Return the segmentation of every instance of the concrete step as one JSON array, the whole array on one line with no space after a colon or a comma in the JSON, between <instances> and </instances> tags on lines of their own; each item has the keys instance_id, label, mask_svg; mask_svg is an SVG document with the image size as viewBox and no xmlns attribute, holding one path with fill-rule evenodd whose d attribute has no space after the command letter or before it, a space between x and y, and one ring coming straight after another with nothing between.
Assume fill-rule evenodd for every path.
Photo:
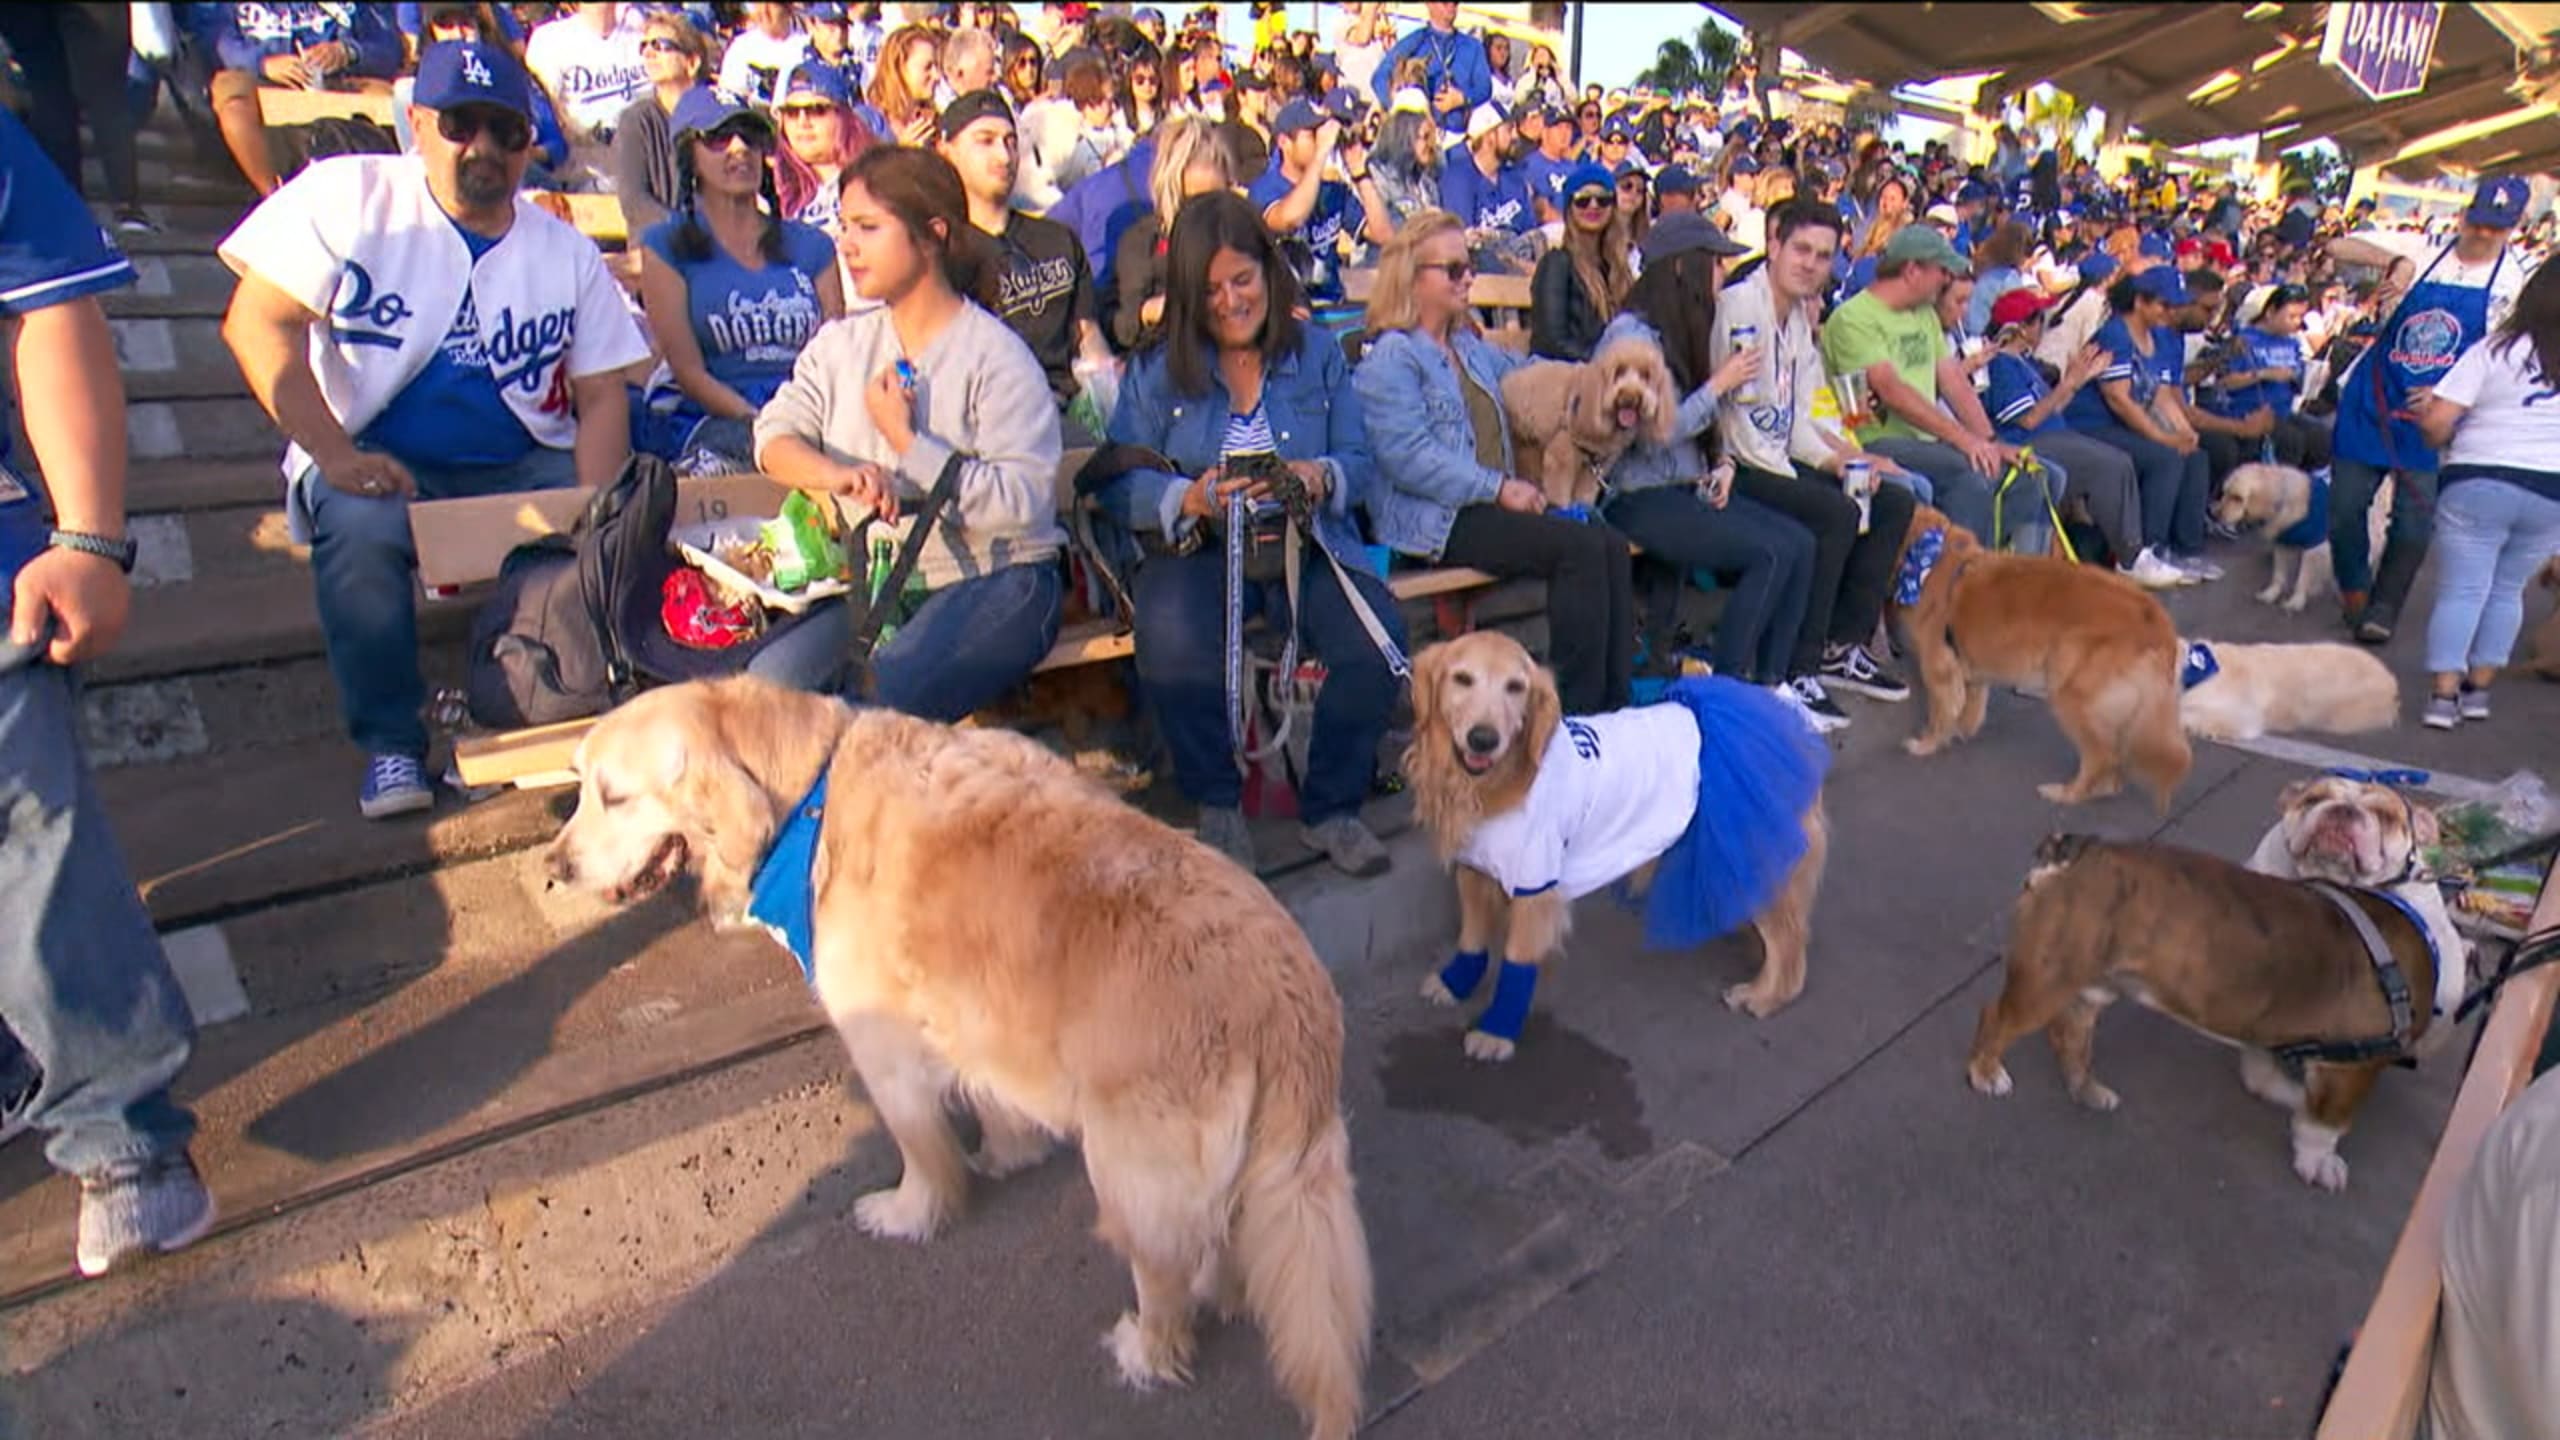
<instances>
[{"instance_id":1,"label":"concrete step","mask_svg":"<svg viewBox=\"0 0 2560 1440\"><path fill-rule=\"evenodd\" d=\"M87 684L83 690L83 736L91 764L99 770L129 765L162 766L204 758L230 763L249 752L301 746L345 744L337 689L324 658L316 655L179 676ZM460 685L465 667L466 644L458 636L421 645L421 669L431 691Z\"/></svg>"},{"instance_id":2,"label":"concrete step","mask_svg":"<svg viewBox=\"0 0 2560 1440\"><path fill-rule=\"evenodd\" d=\"M147 207L161 228L157 234L130 234L112 232L117 245L130 255L212 255L219 242L253 206L245 190L235 198L152 201ZM92 195L92 212L102 226L113 227L113 209Z\"/></svg>"},{"instance_id":3,"label":"concrete step","mask_svg":"<svg viewBox=\"0 0 2560 1440\"><path fill-rule=\"evenodd\" d=\"M134 462L183 459L197 461L261 458L272 464L282 456L284 443L263 410L242 393L220 398L135 398L128 403L127 426L130 452ZM229 363L226 349L222 363Z\"/></svg>"},{"instance_id":4,"label":"concrete step","mask_svg":"<svg viewBox=\"0 0 2560 1440\"><path fill-rule=\"evenodd\" d=\"M222 577L201 577L181 585L158 586L136 592L133 617L122 644L87 670L93 682L107 683L201 674L219 669L320 655L323 649L310 578L297 566ZM467 634L472 609L460 602L422 602L418 614L421 642L448 640Z\"/></svg>"},{"instance_id":5,"label":"concrete step","mask_svg":"<svg viewBox=\"0 0 2560 1440\"><path fill-rule=\"evenodd\" d=\"M173 458L135 461L128 470L127 511L133 515L189 512L278 502L284 490L277 459L282 449L279 439L270 453L224 459Z\"/></svg>"},{"instance_id":6,"label":"concrete step","mask_svg":"<svg viewBox=\"0 0 2560 1440\"><path fill-rule=\"evenodd\" d=\"M529 854L276 910L221 927L251 1001L248 1019L206 1032L185 1085L204 1122L197 1152L229 1218L190 1252L92 1284L66 1278L74 1195L23 1145L0 1162L0 1360L15 1417L32 1434L186 1433L349 1434L419 1412L626 1313L682 1295L792 1219L817 1222L830 1245L865 1244L848 1228L851 1197L888 1181L897 1163L792 965L760 935L715 935L674 897L614 915L540 892ZM1400 973L1447 923L1447 888L1417 835L1394 845L1403 904L1344 906L1341 886L1304 877L1277 885L1349 992ZM1080 1233L1088 1203L1071 1159L984 1192L976 1245L1004 1234L1008 1208L1049 1232ZM1411 1385L1404 1361L1445 1349L1449 1331L1484 1327L1477 1313L1448 1306L1389 1333L1385 1396ZM1248 1434L1270 1429L1281 1413L1247 1341L1219 1344L1219 1389L1254 1408ZM1124 1276L1087 1242L1039 1262L1082 1308L1125 1286ZM1479 1195L1475 1217L1513 1244L1551 1222L1553 1192ZM902 1289L967 1258L943 1246L877 1251ZM1074 1411L1107 1401L1104 1368L1079 1337ZM1382 1260L1402 1252L1403 1218L1373 1213ZM1698 1151L1698 1173L1646 1206L1646 1219L1723 1163ZM1008 1324L1027 1346L1048 1320Z\"/></svg>"},{"instance_id":7,"label":"concrete step","mask_svg":"<svg viewBox=\"0 0 2560 1440\"><path fill-rule=\"evenodd\" d=\"M183 144L177 150L142 155L138 171L140 197L145 205L176 204L189 206L231 204L244 209L254 196L245 180L227 159L217 164L200 164ZM93 153L83 158L82 195L98 202L108 195L105 173Z\"/></svg>"},{"instance_id":8,"label":"concrete step","mask_svg":"<svg viewBox=\"0 0 2560 1440\"><path fill-rule=\"evenodd\" d=\"M122 316L110 320L129 402L227 397L254 404L232 353L222 340L217 317Z\"/></svg>"},{"instance_id":9,"label":"concrete step","mask_svg":"<svg viewBox=\"0 0 2560 1440\"><path fill-rule=\"evenodd\" d=\"M279 504L254 504L137 515L131 527L139 548L134 575L137 591L183 584L195 579L227 580L299 571L307 564L307 547L295 545L289 537L285 512Z\"/></svg>"},{"instance_id":10,"label":"concrete step","mask_svg":"<svg viewBox=\"0 0 2560 1440\"><path fill-rule=\"evenodd\" d=\"M136 285L108 293L102 298L111 317L218 317L225 313L237 279L220 259L209 253L137 254L130 256L138 275Z\"/></svg>"}]
</instances>

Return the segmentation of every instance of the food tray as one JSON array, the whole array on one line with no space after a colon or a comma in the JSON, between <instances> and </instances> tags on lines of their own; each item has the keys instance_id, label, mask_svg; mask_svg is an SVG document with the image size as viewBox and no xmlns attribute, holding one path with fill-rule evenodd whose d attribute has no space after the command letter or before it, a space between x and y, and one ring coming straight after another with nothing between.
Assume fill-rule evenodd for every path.
<instances>
[{"instance_id":1,"label":"food tray","mask_svg":"<svg viewBox=\"0 0 2560 1440\"><path fill-rule=\"evenodd\" d=\"M768 608L798 615L816 602L850 593L852 584L843 580L820 580L797 592L789 592L751 577L720 558L713 548L724 539L756 539L765 520L759 517L734 516L675 527L671 537L678 552L690 563L698 567L722 589L736 596L751 596Z\"/></svg>"}]
</instances>

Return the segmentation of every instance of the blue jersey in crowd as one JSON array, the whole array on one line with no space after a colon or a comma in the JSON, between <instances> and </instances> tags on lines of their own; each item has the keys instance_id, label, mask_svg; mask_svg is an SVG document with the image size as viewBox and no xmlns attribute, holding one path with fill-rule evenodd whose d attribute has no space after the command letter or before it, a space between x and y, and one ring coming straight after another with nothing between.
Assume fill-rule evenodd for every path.
<instances>
[{"instance_id":1,"label":"blue jersey in crowd","mask_svg":"<svg viewBox=\"0 0 2560 1440\"><path fill-rule=\"evenodd\" d=\"M443 340L424 366L356 438L364 449L387 452L407 466L435 468L506 465L521 459L535 447L535 439L502 398L480 335L476 306L467 287ZM456 224L476 265L498 242Z\"/></svg>"},{"instance_id":2,"label":"blue jersey in crowd","mask_svg":"<svg viewBox=\"0 0 2560 1440\"><path fill-rule=\"evenodd\" d=\"M1312 300L1335 301L1343 297L1341 243L1346 237L1356 242L1365 223L1365 210L1350 186L1340 181L1322 180L1309 218L1295 232L1282 236L1283 245ZM1249 188L1246 196L1258 213L1289 194L1294 187L1276 160Z\"/></svg>"},{"instance_id":3,"label":"blue jersey in crowd","mask_svg":"<svg viewBox=\"0 0 2560 1440\"><path fill-rule=\"evenodd\" d=\"M2000 440L2012 444L2025 443L2029 438L2067 428L2062 411L2052 412L2031 429L2021 423L2029 411L2044 400L2052 388L2029 358L2005 352L1996 353L1987 366L1988 407Z\"/></svg>"},{"instance_id":4,"label":"blue jersey in crowd","mask_svg":"<svg viewBox=\"0 0 2560 1440\"><path fill-rule=\"evenodd\" d=\"M2155 354L2148 362L2135 350L2126 318L2117 314L2104 323L2091 339L2108 357L2108 364L2066 404L2065 417L2071 428L2083 430L2121 423L2102 395L2102 387L2113 381L2129 381L2131 399L2147 410L2161 382L2160 352L2181 350L2181 338L2165 326L2153 333Z\"/></svg>"},{"instance_id":5,"label":"blue jersey in crowd","mask_svg":"<svg viewBox=\"0 0 2560 1440\"><path fill-rule=\"evenodd\" d=\"M13 114L0 110L0 317L14 318L135 282L137 273L96 224L87 207ZM45 504L25 470L11 463L9 440L15 421L7 389L0 387L0 584L4 584L43 547L50 525Z\"/></svg>"},{"instance_id":6,"label":"blue jersey in crowd","mask_svg":"<svg viewBox=\"0 0 2560 1440\"><path fill-rule=\"evenodd\" d=\"M799 353L824 320L816 288L817 280L835 266L832 240L816 227L794 222L783 222L783 259L749 268L715 242L707 259L687 261L676 258L673 242L684 221L672 218L649 229L642 243L685 281L691 329L711 376L758 406L769 400L791 374Z\"/></svg>"},{"instance_id":7,"label":"blue jersey in crowd","mask_svg":"<svg viewBox=\"0 0 2560 1440\"><path fill-rule=\"evenodd\" d=\"M1493 176L1484 175L1471 151L1459 149L1445 156L1440 179L1441 206L1472 229L1496 229L1518 234L1535 227L1537 223L1525 171L1519 166L1501 166Z\"/></svg>"},{"instance_id":8,"label":"blue jersey in crowd","mask_svg":"<svg viewBox=\"0 0 2560 1440\"><path fill-rule=\"evenodd\" d=\"M1156 143L1151 135L1136 142L1121 161L1093 173L1068 189L1045 217L1070 227L1086 251L1096 286L1108 291L1118 241L1127 229L1151 210L1147 187L1151 176Z\"/></svg>"},{"instance_id":9,"label":"blue jersey in crowd","mask_svg":"<svg viewBox=\"0 0 2560 1440\"><path fill-rule=\"evenodd\" d=\"M1566 177L1583 162L1570 156L1561 160L1551 159L1541 150L1531 152L1524 167L1528 187L1533 197L1543 199L1560 214L1565 209L1565 198L1562 188Z\"/></svg>"},{"instance_id":10,"label":"blue jersey in crowd","mask_svg":"<svg viewBox=\"0 0 2560 1440\"><path fill-rule=\"evenodd\" d=\"M398 76L406 62L406 50L390 7L380 4L272 3L238 3L205 7L214 12L212 30L215 52L222 68L258 74L264 60L334 41L350 48L348 74L381 78Z\"/></svg>"},{"instance_id":11,"label":"blue jersey in crowd","mask_svg":"<svg viewBox=\"0 0 2560 1440\"><path fill-rule=\"evenodd\" d=\"M2271 379L2223 391L2217 412L2235 418L2245 417L2264 405L2279 417L2292 416L2305 360L2299 335L2275 335L2252 325L2241 330L2232 367L2244 371L2287 370L2293 378L2284 380Z\"/></svg>"}]
</instances>

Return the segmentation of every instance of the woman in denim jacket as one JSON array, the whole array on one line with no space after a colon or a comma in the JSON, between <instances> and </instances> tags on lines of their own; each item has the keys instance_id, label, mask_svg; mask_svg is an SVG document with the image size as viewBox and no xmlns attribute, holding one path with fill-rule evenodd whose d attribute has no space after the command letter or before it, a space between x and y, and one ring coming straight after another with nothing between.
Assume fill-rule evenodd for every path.
<instances>
[{"instance_id":1,"label":"woman in denim jacket","mask_svg":"<svg viewBox=\"0 0 2560 1440\"><path fill-rule=\"evenodd\" d=\"M1628 702L1635 629L1630 559L1626 538L1604 524L1550 515L1540 487L1517 477L1499 390L1503 377L1526 361L1484 341L1467 310L1471 273L1465 229L1446 211L1428 211L1408 222L1384 247L1367 314L1374 337L1354 379L1375 447L1379 483L1367 499L1377 539L1402 554L1506 577L1527 576L1547 581L1549 649L1565 711L1584 714L1620 708Z\"/></svg>"},{"instance_id":2,"label":"woman in denim jacket","mask_svg":"<svg viewBox=\"0 0 2560 1440\"><path fill-rule=\"evenodd\" d=\"M1147 541L1134 581L1135 663L1185 796L1200 808L1200 836L1251 869L1256 858L1240 806L1243 789L1226 702L1224 524L1231 496L1252 505L1270 498L1261 484L1223 476L1229 459L1249 453L1277 454L1314 499L1313 540L1343 565L1308 552L1298 596L1286 596L1278 584L1244 586L1243 612L1288 624L1293 610L1305 647L1328 667L1314 711L1308 768L1299 798L1304 841L1351 875L1375 875L1388 864L1384 848L1359 819L1399 681L1386 654L1346 595L1353 586L1400 660L1405 638L1395 599L1364 565L1352 510L1370 486L1371 459L1361 413L1338 343L1328 332L1304 325L1295 274L1249 202L1223 189L1183 202L1170 234L1161 338L1136 358L1109 427L1113 442L1156 450L1178 471L1132 470L1096 492L1105 514Z\"/></svg>"}]
</instances>

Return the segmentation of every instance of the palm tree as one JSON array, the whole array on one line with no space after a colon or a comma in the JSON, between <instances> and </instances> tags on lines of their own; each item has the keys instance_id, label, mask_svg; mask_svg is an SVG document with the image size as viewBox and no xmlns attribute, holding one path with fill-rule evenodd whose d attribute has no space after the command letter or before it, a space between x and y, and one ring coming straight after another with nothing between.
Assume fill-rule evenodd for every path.
<instances>
[{"instance_id":1,"label":"palm tree","mask_svg":"<svg viewBox=\"0 0 2560 1440\"><path fill-rule=\"evenodd\" d=\"M1675 38L1662 42L1654 63L1634 78L1635 85L1671 94L1700 91L1711 95L1721 90L1739 55L1739 39L1731 32L1711 22L1701 22L1694 39Z\"/></svg>"},{"instance_id":2,"label":"palm tree","mask_svg":"<svg viewBox=\"0 0 2560 1440\"><path fill-rule=\"evenodd\" d=\"M2056 152L2058 160L2067 168L2073 161L2076 142L2092 117L2089 108L2075 96L2047 87L2041 87L2026 98L2025 125L2030 132L2041 134Z\"/></svg>"}]
</instances>

